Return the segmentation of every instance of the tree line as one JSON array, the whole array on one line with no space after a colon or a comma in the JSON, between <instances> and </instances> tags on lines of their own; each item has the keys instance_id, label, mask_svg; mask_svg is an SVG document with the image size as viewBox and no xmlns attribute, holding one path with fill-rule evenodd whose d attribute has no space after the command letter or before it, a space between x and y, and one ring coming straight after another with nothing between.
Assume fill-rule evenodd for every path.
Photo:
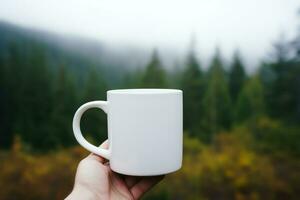
<instances>
[{"instance_id":1,"label":"tree line","mask_svg":"<svg viewBox=\"0 0 300 200\"><path fill-rule=\"evenodd\" d=\"M180 69L166 70L161 61L158 51L154 50L149 62L146 66L135 71L129 71L120 85L111 87L104 78L105 74L101 72L101 66L95 66L87 65L86 69L88 73L82 77L72 71L68 65L62 61L58 69L54 70L51 66L51 60L47 59L47 50L42 44L32 43L24 48L23 44L12 44L8 47L6 52L0 55L0 104L1 108L0 119L1 136L0 141L0 148L10 147L15 136L19 135L27 146L27 148L42 151L76 144L71 127L72 117L78 106L85 102L94 100L105 99L105 92L116 87L121 88L178 88L184 90L184 129L186 134L199 139L205 143L210 143L218 133L229 130L233 127L245 123L254 123L259 117L266 116L279 120L288 125L297 125L300 120L300 59L299 36L291 43L280 39L274 46L272 58L264 61L255 73L246 74L244 63L240 52L236 51L229 64L225 64L220 50L216 49L207 70L204 70L195 53L192 49L188 53L184 64ZM83 116L82 129L91 142L98 142L106 138L106 116L97 110L90 110Z\"/></svg>"}]
</instances>

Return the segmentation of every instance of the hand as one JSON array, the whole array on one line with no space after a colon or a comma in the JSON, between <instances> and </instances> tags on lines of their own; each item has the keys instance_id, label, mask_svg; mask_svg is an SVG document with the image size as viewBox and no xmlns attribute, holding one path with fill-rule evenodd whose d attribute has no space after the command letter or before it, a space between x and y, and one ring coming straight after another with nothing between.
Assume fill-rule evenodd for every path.
<instances>
[{"instance_id":1,"label":"hand","mask_svg":"<svg viewBox=\"0 0 300 200\"><path fill-rule=\"evenodd\" d=\"M104 199L105 200L111 199L116 200L127 199L133 200L138 199L146 192L161 180L162 180L163 176L157 176L139 177L122 175L114 172L110 169L108 162L107 163L105 159L94 154L90 154L90 155L81 161L77 169L73 191L71 193L66 199L69 200L95 199L100 200ZM99 147L103 148L107 148L108 146L107 140Z\"/></svg>"}]
</instances>

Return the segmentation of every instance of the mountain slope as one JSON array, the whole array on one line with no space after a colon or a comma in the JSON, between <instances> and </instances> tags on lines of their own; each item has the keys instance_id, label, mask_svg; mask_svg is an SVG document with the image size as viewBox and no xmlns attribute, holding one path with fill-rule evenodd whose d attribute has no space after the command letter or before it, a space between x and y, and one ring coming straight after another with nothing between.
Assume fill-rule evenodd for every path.
<instances>
[{"instance_id":1,"label":"mountain slope","mask_svg":"<svg viewBox=\"0 0 300 200\"><path fill-rule=\"evenodd\" d=\"M0 22L0 56L4 56L8 52L11 45L16 45L22 48L25 52L31 48L31 46L38 45L43 47L49 63L51 64L53 69L56 70L62 63L67 65L75 75L81 76L87 72L87 67L93 67L102 72L104 78L112 84L119 82L123 75L129 68L129 62L127 58L118 55L110 51L108 47L98 41L90 40L78 37L64 36L43 31L26 28L4 22Z\"/></svg>"}]
</instances>

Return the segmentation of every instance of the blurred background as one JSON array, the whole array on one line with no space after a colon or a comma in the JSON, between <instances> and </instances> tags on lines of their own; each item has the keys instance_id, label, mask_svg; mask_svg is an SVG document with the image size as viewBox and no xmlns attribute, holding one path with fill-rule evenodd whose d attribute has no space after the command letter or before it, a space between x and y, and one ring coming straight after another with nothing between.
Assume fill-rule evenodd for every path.
<instances>
[{"instance_id":1,"label":"blurred background","mask_svg":"<svg viewBox=\"0 0 300 200\"><path fill-rule=\"evenodd\" d=\"M299 199L300 187L300 2L296 0L269 0L253 1L223 0L201 1L186 0L140 1L136 0L118 1L49 0L41 1L1 0L0 5L0 195L0 200L31 199L62 199L71 191L78 162L89 153L75 142L71 128L72 117L78 107L85 102L95 100L106 100L106 90L120 88L178 88L184 90L184 154L183 169L170 175L143 199ZM105 113L91 109L83 116L82 129L89 141L98 145L107 138Z\"/></svg>"}]
</instances>

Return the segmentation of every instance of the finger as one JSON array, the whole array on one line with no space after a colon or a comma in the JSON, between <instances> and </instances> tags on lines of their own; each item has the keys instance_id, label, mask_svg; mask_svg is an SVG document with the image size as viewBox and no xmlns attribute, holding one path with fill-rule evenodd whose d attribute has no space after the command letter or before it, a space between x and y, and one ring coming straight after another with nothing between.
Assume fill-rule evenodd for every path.
<instances>
[{"instance_id":1,"label":"finger","mask_svg":"<svg viewBox=\"0 0 300 200\"><path fill-rule=\"evenodd\" d=\"M154 176L150 177L147 177L142 179L130 189L132 196L133 194L134 199L138 199L146 192L150 189L156 184L163 179L164 176Z\"/></svg>"},{"instance_id":2,"label":"finger","mask_svg":"<svg viewBox=\"0 0 300 200\"><path fill-rule=\"evenodd\" d=\"M86 158L97 160L97 161L102 163L106 162L106 159L96 154L92 153ZM109 140L104 141L99 147L99 148L108 149L109 144L108 141Z\"/></svg>"},{"instance_id":3,"label":"finger","mask_svg":"<svg viewBox=\"0 0 300 200\"><path fill-rule=\"evenodd\" d=\"M136 184L142 179L142 177L130 176L126 176L125 175L124 180L126 184L129 189L131 188Z\"/></svg>"}]
</instances>

